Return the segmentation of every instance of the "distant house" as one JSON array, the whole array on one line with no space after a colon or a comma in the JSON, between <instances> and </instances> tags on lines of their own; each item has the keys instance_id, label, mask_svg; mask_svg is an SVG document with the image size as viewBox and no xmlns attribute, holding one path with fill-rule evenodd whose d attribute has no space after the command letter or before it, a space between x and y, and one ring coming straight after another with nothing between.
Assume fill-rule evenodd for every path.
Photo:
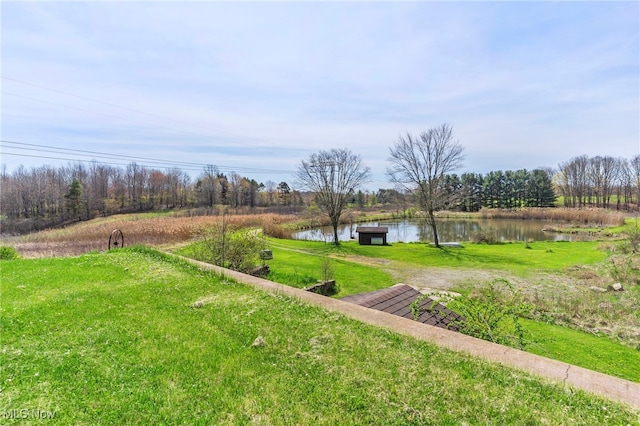
<instances>
[{"instance_id":1,"label":"distant house","mask_svg":"<svg viewBox=\"0 0 640 426\"><path fill-rule=\"evenodd\" d=\"M412 303L423 294L408 285L402 284L398 284L381 290L347 296L340 300L388 313L410 319L414 319L411 309ZM438 303L427 297L422 300L419 305L421 313L417 321L438 327L448 329L454 331L459 331L459 323L465 319L462 316L450 310L443 305Z\"/></svg>"},{"instance_id":2,"label":"distant house","mask_svg":"<svg viewBox=\"0 0 640 426\"><path fill-rule=\"evenodd\" d=\"M355 230L358 234L358 240L360 245L387 245L387 239L388 227L359 227Z\"/></svg>"}]
</instances>

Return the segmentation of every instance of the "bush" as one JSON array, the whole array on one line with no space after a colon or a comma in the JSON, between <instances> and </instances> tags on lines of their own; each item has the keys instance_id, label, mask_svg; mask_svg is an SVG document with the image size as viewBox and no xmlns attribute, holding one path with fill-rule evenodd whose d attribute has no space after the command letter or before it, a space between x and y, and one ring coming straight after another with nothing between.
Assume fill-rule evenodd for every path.
<instances>
[{"instance_id":1,"label":"bush","mask_svg":"<svg viewBox=\"0 0 640 426\"><path fill-rule=\"evenodd\" d=\"M519 322L519 318L529 313L533 308L529 305L522 302L520 295L508 281L503 279L496 279L479 290L478 294L471 296L441 297L439 303L445 304L447 308L461 315L464 319L456 323L460 328L461 333L496 343L513 347L524 350L529 342L530 338ZM412 302L412 313L416 319L421 313L418 307L423 298L430 296L426 294ZM498 284L504 285L504 291L498 290Z\"/></svg>"},{"instance_id":2,"label":"bush","mask_svg":"<svg viewBox=\"0 0 640 426\"><path fill-rule=\"evenodd\" d=\"M331 260L327 257L323 257L321 260L321 273L322 281L326 282L334 279L334 273L333 268L331 264Z\"/></svg>"},{"instance_id":3,"label":"bush","mask_svg":"<svg viewBox=\"0 0 640 426\"><path fill-rule=\"evenodd\" d=\"M475 243L495 244L499 242L496 238L496 232L493 228L489 228L472 233L470 236L471 241Z\"/></svg>"},{"instance_id":4,"label":"bush","mask_svg":"<svg viewBox=\"0 0 640 426\"><path fill-rule=\"evenodd\" d=\"M8 246L0 246L0 260L10 260L19 258L19 255L17 251L14 247Z\"/></svg>"},{"instance_id":5,"label":"bush","mask_svg":"<svg viewBox=\"0 0 640 426\"><path fill-rule=\"evenodd\" d=\"M613 255L610 259L610 274L613 279L618 282L628 284L640 284L640 257L636 254L624 254L620 255Z\"/></svg>"},{"instance_id":6,"label":"bush","mask_svg":"<svg viewBox=\"0 0 640 426\"><path fill-rule=\"evenodd\" d=\"M199 246L199 252L197 257L213 264L241 272L247 272L253 269L260 261L260 252L265 249L266 243L257 230L238 229L238 227L224 223L219 223L205 231L203 243Z\"/></svg>"},{"instance_id":7,"label":"bush","mask_svg":"<svg viewBox=\"0 0 640 426\"><path fill-rule=\"evenodd\" d=\"M285 228L281 225L273 223L265 223L262 227L263 234L270 237L281 239L291 239L293 234L291 230Z\"/></svg>"}]
</instances>

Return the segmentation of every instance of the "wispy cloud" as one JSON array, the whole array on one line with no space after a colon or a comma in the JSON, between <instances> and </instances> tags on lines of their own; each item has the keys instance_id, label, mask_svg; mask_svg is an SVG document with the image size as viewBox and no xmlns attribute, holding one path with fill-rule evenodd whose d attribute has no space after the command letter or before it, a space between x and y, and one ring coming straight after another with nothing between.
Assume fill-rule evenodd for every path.
<instances>
[{"instance_id":1,"label":"wispy cloud","mask_svg":"<svg viewBox=\"0 0 640 426\"><path fill-rule=\"evenodd\" d=\"M149 152L174 160L293 171L302 158L319 149L348 146L372 166L378 186L384 186L388 148L401 133L416 132L449 121L467 152L466 170L481 172L498 169L551 166L578 154L630 156L640 152L640 5L636 2L461 2L315 3L297 2L232 3L224 2L4 2L2 12L2 76L2 131L4 139L113 151L141 156ZM3 156L2 161L11 167L32 162L26 158ZM267 171L257 178L269 179Z\"/></svg>"}]
</instances>

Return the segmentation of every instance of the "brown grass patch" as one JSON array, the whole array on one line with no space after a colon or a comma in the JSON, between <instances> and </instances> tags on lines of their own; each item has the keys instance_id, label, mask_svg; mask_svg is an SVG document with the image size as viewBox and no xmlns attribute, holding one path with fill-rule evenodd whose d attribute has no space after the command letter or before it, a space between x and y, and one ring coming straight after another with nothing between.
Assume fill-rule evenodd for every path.
<instances>
[{"instance_id":1,"label":"brown grass patch","mask_svg":"<svg viewBox=\"0 0 640 426\"><path fill-rule=\"evenodd\" d=\"M81 254L90 251L99 251L108 249L109 237L114 229L118 229L123 232L125 246L141 244L155 246L183 243L196 237L207 228L220 223L224 220L229 226L244 228L260 227L275 230L281 224L294 222L300 218L295 215L269 214L214 216L140 218L135 215L124 215L113 217L108 221L98 219L73 225L62 229L48 230L20 237L12 237L12 244L20 253L24 257L68 256Z\"/></svg>"},{"instance_id":2,"label":"brown grass patch","mask_svg":"<svg viewBox=\"0 0 640 426\"><path fill-rule=\"evenodd\" d=\"M620 226L624 225L625 217L623 213L604 209L590 208L579 209L573 208L534 208L512 209L491 209L483 208L480 212L481 217L487 219L512 219L533 220L562 221L587 226L591 225L600 226Z\"/></svg>"}]
</instances>

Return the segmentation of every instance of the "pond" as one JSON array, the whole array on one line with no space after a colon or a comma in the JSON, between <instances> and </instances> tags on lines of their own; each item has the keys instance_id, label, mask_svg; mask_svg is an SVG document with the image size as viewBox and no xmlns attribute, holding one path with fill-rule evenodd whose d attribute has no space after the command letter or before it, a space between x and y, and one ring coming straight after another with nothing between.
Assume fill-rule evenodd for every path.
<instances>
[{"instance_id":1,"label":"pond","mask_svg":"<svg viewBox=\"0 0 640 426\"><path fill-rule=\"evenodd\" d=\"M588 235L567 234L543 231L548 228L557 227L563 224L556 222L533 220L505 219L456 219L448 218L439 220L438 225L439 241L444 242L459 242L470 241L472 235L481 231L492 234L497 241L567 241L590 240ZM353 238L357 240L358 236L356 230L358 226L381 226L388 227L387 242L433 242L433 235L430 227L416 219L406 219L402 220L374 221L350 225L341 225L338 229L339 241L347 241ZM329 226L297 232L293 235L294 239L332 242L333 238L333 229Z\"/></svg>"}]
</instances>

